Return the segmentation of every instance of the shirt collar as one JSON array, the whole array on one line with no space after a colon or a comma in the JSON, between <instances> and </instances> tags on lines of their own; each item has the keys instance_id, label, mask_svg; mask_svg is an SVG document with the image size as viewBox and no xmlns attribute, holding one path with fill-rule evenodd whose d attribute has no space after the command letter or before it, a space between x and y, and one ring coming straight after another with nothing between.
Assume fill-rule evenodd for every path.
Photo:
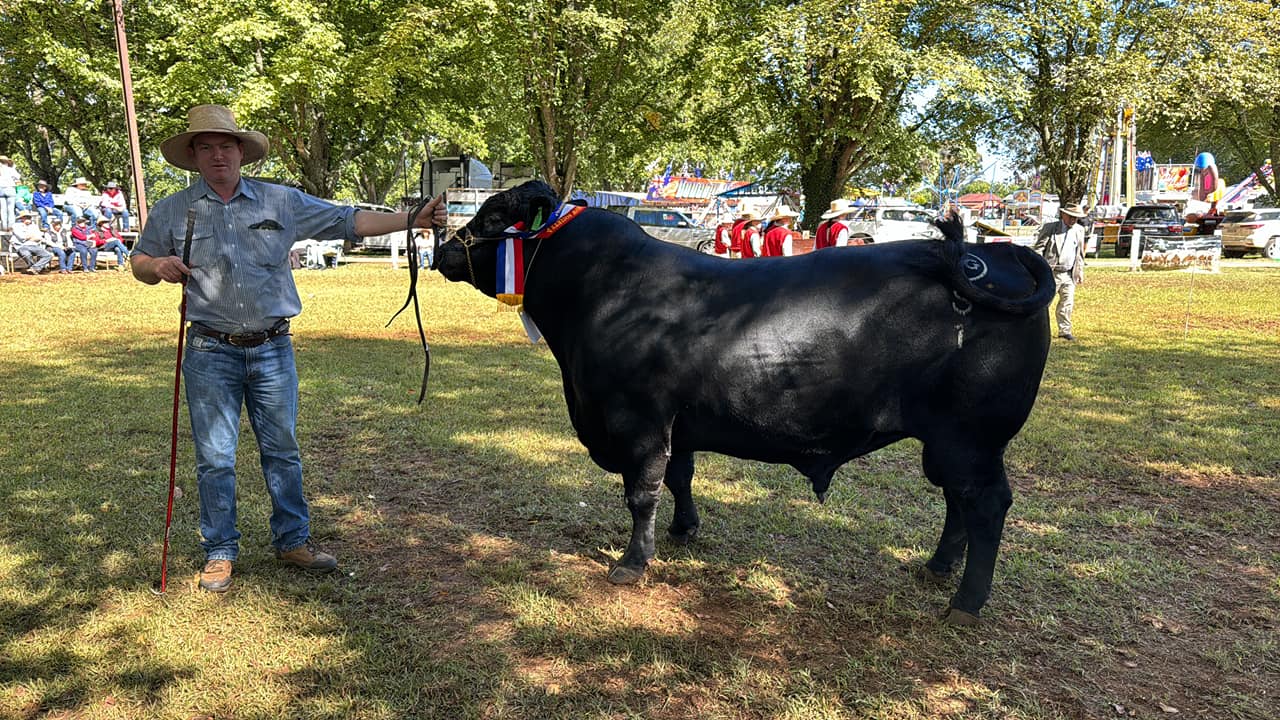
<instances>
[{"instance_id":1,"label":"shirt collar","mask_svg":"<svg viewBox=\"0 0 1280 720\"><path fill-rule=\"evenodd\" d=\"M191 199L194 199L206 196L219 202L222 202L220 195L212 190L203 176L200 176L195 183L191 184ZM242 176L232 197L232 200L241 195L249 200L256 201L257 197L252 183Z\"/></svg>"}]
</instances>

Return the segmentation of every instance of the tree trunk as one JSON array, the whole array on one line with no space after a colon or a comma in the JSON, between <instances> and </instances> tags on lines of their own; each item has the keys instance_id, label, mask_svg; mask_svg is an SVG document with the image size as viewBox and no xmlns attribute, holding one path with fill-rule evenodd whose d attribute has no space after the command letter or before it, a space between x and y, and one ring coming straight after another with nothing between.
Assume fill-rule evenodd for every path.
<instances>
[{"instance_id":1,"label":"tree trunk","mask_svg":"<svg viewBox=\"0 0 1280 720\"><path fill-rule=\"evenodd\" d=\"M801 175L801 183L805 201L804 216L801 228L813 232L821 221L821 214L828 210L832 201L841 197L846 179L839 171L839 152L823 152L815 160L813 164L803 169Z\"/></svg>"}]
</instances>

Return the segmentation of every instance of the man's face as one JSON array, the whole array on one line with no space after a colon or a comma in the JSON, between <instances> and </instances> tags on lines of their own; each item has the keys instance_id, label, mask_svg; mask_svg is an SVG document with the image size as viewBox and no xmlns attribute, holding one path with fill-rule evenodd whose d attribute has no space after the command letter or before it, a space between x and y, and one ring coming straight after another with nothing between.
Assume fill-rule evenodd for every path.
<instances>
[{"instance_id":1,"label":"man's face","mask_svg":"<svg viewBox=\"0 0 1280 720\"><path fill-rule=\"evenodd\" d=\"M1068 228L1072 226L1076 223L1078 219L1075 216L1061 212L1060 217L1064 225Z\"/></svg>"},{"instance_id":2,"label":"man's face","mask_svg":"<svg viewBox=\"0 0 1280 720\"><path fill-rule=\"evenodd\" d=\"M201 174L212 185L229 185L239 181L243 149L239 140L235 136L219 133L201 133L192 139L190 150L194 163Z\"/></svg>"}]
</instances>

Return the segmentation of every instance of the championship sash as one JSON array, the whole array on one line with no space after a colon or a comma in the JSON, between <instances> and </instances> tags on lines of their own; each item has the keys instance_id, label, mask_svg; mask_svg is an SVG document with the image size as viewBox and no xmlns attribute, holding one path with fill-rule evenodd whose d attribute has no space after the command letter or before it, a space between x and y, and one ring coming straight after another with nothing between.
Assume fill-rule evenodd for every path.
<instances>
[{"instance_id":1,"label":"championship sash","mask_svg":"<svg viewBox=\"0 0 1280 720\"><path fill-rule=\"evenodd\" d=\"M521 306L523 297L525 277L523 254L523 238L513 237L500 241L497 246L497 260L496 297L500 302L512 306Z\"/></svg>"}]
</instances>

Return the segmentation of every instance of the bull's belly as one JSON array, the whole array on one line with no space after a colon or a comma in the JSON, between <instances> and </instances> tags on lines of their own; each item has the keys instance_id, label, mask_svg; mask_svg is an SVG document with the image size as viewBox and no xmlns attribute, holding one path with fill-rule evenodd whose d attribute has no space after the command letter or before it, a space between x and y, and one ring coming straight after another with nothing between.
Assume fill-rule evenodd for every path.
<instances>
[{"instance_id":1,"label":"bull's belly","mask_svg":"<svg viewBox=\"0 0 1280 720\"><path fill-rule=\"evenodd\" d=\"M851 459L881 448L907 436L905 432L876 430L868 427L848 426L801 429L796 428L752 427L730 423L701 423L695 418L678 418L672 433L672 451L676 453L706 451L754 461L793 465L808 474L812 468L837 467Z\"/></svg>"}]
</instances>

